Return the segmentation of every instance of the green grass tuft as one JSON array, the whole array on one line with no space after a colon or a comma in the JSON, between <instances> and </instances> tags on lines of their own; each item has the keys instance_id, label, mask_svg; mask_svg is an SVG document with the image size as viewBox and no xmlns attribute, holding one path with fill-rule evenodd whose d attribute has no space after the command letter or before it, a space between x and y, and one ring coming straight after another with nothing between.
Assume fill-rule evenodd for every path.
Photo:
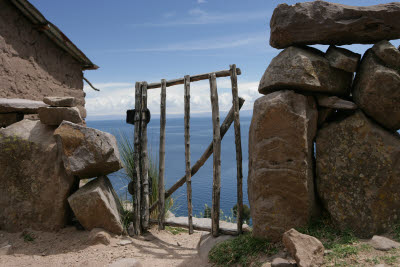
<instances>
[{"instance_id":1,"label":"green grass tuft","mask_svg":"<svg viewBox=\"0 0 400 267\"><path fill-rule=\"evenodd\" d=\"M265 239L256 238L249 234L244 234L232 239L228 240L220 243L213 247L209 253L209 260L217 266L231 266L235 264L239 264L241 266L249 266L252 260L260 253L264 253L268 255L272 255L277 253L278 251L276 247Z\"/></svg>"},{"instance_id":2,"label":"green grass tuft","mask_svg":"<svg viewBox=\"0 0 400 267\"><path fill-rule=\"evenodd\" d=\"M188 230L180 227L176 227L166 226L165 229L166 230L173 234L174 235L176 235L182 233L188 233Z\"/></svg>"}]
</instances>

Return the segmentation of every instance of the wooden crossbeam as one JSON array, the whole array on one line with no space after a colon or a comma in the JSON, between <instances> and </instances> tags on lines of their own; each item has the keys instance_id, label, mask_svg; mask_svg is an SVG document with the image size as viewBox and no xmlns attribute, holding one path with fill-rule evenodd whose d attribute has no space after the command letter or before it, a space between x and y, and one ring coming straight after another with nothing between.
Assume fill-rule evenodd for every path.
<instances>
[{"instance_id":1,"label":"wooden crossbeam","mask_svg":"<svg viewBox=\"0 0 400 267\"><path fill-rule=\"evenodd\" d=\"M190 76L190 82L200 81L201 80L208 80L211 73L204 73L206 74L201 74ZM175 86L175 85L184 84L184 78L179 78L181 79L177 79L166 81L166 87ZM217 78L222 77L227 77L231 75L231 70L221 70L223 71L213 72L215 73ZM161 87L161 83L157 82L158 83L152 83L148 84L147 89L152 89L159 88ZM236 72L237 75L241 75L241 70L237 67Z\"/></svg>"}]
</instances>

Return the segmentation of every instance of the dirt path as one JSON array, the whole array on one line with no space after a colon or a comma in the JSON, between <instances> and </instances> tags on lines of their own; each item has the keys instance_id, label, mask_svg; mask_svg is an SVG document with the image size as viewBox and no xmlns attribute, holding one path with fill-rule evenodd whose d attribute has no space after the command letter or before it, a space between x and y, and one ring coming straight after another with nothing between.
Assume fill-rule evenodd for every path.
<instances>
[{"instance_id":1,"label":"dirt path","mask_svg":"<svg viewBox=\"0 0 400 267\"><path fill-rule=\"evenodd\" d=\"M0 266L82 266L87 267L96 266L107 266L111 263L121 258L134 258L141 262L143 266L148 266L152 267L161 266L207 266L207 264L201 262L197 255L197 251L196 247L202 234L201 232L196 232L190 236L186 233L182 233L174 235L168 231L159 231L153 227L148 234L140 238L129 238L133 243L123 246L118 244L121 239L126 239L129 237L116 236L112 237L110 245L95 245L89 246L85 244L89 234L87 231L78 231L73 227L69 227L55 233L51 233L34 231L30 231L31 235L35 237L35 241L25 241L21 233L8 233L0 230L0 244L8 241L13 247L13 255L0 256Z\"/></svg>"}]
</instances>

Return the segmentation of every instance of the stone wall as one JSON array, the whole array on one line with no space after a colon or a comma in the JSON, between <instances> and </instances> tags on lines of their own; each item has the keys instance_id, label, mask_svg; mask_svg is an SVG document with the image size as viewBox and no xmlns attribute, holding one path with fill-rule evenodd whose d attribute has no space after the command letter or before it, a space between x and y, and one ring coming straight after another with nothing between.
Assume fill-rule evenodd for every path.
<instances>
[{"instance_id":1,"label":"stone wall","mask_svg":"<svg viewBox=\"0 0 400 267\"><path fill-rule=\"evenodd\" d=\"M7 1L1 0L0 3L0 98L20 98L37 100L41 100L46 96L71 96L76 98L82 117L86 118L86 112L84 108L85 102L83 88L83 75L81 66L73 57L59 47L44 34L39 31L27 20L23 14Z\"/></svg>"},{"instance_id":2,"label":"stone wall","mask_svg":"<svg viewBox=\"0 0 400 267\"><path fill-rule=\"evenodd\" d=\"M305 227L316 214L313 209L321 204L336 226L342 230L351 230L355 235L365 238L391 231L400 218L400 136L397 132L400 128L400 51L387 40L400 38L400 2L366 7L356 7L319 1L312 1L293 5L281 4L275 10L271 19L271 46L284 49L271 61L260 82L259 93L266 95L255 101L252 121L249 134L249 163L248 192L253 224L253 235L279 241L283 233L291 228ZM367 43L372 46L363 56L336 45ZM326 52L305 45L330 44ZM316 154L313 158L312 144L315 140Z\"/></svg>"}]
</instances>

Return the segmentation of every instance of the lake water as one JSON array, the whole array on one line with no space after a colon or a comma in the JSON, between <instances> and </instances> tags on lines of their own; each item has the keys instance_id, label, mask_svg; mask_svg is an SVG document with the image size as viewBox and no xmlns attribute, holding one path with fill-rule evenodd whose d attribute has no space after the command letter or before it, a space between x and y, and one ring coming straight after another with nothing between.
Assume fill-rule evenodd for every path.
<instances>
[{"instance_id":1,"label":"lake water","mask_svg":"<svg viewBox=\"0 0 400 267\"><path fill-rule=\"evenodd\" d=\"M166 159L165 180L166 190L185 174L184 137L184 122L183 118L167 118L166 127ZM221 151L221 208L225 215L230 215L233 207L237 201L237 187L236 158L233 122L230 128L222 140ZM213 157L212 154L207 161L192 178L192 188L193 214L198 215L204 211L204 205L206 204L211 207L212 199L212 191L213 171L212 167ZM207 117L191 117L190 139L191 147L191 163L192 167L212 141L212 133L213 133L211 116ZM114 134L118 140L122 131L133 140L134 126L127 124L121 120L106 120L104 121L87 121L87 126ZM243 194L244 204L248 205L247 188L248 160L248 135L251 117L241 117L241 128L243 163ZM159 137L159 118L153 118L148 125L148 141L149 153L154 159L158 159ZM186 184L172 194L176 204L174 213L178 216L187 216ZM116 191L122 198L126 197L126 188L128 181L123 178L125 172L121 170L118 172L108 175ZM221 123L225 117L221 116Z\"/></svg>"}]
</instances>

